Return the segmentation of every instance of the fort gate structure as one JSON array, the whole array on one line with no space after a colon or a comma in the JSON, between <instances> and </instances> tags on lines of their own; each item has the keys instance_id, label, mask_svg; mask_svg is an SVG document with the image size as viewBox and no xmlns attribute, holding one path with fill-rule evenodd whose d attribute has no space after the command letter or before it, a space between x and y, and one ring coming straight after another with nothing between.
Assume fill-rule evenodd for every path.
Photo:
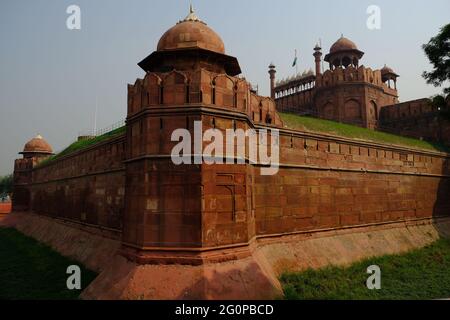
<instances>
[{"instance_id":1,"label":"fort gate structure","mask_svg":"<svg viewBox=\"0 0 450 320\"><path fill-rule=\"evenodd\" d=\"M335 263L342 264L373 255L402 251L427 244L449 230L449 154L401 147L294 130L284 127L273 99L257 95L246 80L240 76L241 70L237 59L226 54L222 39L191 11L188 16L171 28L161 38L155 51L138 64L146 75L128 87L128 109L125 130L87 147L55 158L49 157L53 150L40 137L25 146L23 159L16 161L14 205L17 212L8 217L10 224L100 272L99 276L83 293L84 298L160 299L245 298L274 298L282 293L277 277L283 272ZM279 172L274 175L261 175L261 164L251 162L247 153L244 163L222 164L173 164L170 154L177 143L171 139L174 130L182 128L194 134L195 122L201 123L203 131L213 128L223 132L227 129L279 129ZM361 53L354 49L349 63L356 64ZM331 62L347 64L346 56L336 56ZM394 90L383 89L392 100L397 99ZM192 158L203 150L193 150Z\"/></svg>"},{"instance_id":2,"label":"fort gate structure","mask_svg":"<svg viewBox=\"0 0 450 320\"><path fill-rule=\"evenodd\" d=\"M322 71L322 48L317 44L314 49L314 58L315 72L311 70L277 81L275 80L276 69L272 63L269 67L271 90L271 97L275 99L278 111L293 113L341 122L364 127L442 143L450 145L450 122L447 117L443 116L437 106L433 106L430 99L421 99L399 103L399 94L397 90L397 83L399 76L393 69L385 65L380 69L374 69L360 64L365 52L360 51L354 42L342 36L330 48L329 53L325 55L324 60L328 66L328 70ZM444 108L450 109L449 100Z\"/></svg>"}]
</instances>

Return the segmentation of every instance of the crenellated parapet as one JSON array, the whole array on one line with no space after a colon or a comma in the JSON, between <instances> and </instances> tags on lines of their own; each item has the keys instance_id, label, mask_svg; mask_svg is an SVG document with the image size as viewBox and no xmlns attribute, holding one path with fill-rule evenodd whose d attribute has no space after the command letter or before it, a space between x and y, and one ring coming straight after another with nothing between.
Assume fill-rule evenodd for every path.
<instances>
[{"instance_id":1,"label":"crenellated parapet","mask_svg":"<svg viewBox=\"0 0 450 320\"><path fill-rule=\"evenodd\" d=\"M277 114L275 104L272 99L258 96L251 92L251 84L243 78L230 76L226 74L219 74L203 69L189 71L179 71L175 70L167 73L162 73L148 72L143 79L137 79L134 85L128 85L128 117L133 116L145 109L150 108L159 108L162 106L174 106L185 107L197 104L206 105L211 107L224 108L234 111L245 113L253 122L280 125L282 122Z\"/></svg>"},{"instance_id":2,"label":"crenellated parapet","mask_svg":"<svg viewBox=\"0 0 450 320\"><path fill-rule=\"evenodd\" d=\"M369 84L375 86L382 87L383 83L381 77L381 72L378 70L373 70L364 66L360 66L357 68L350 66L346 68L338 67L333 70L328 70L323 73L323 75L318 75L316 82L316 87L320 88L331 87L342 84L349 83L362 83Z\"/></svg>"}]
</instances>

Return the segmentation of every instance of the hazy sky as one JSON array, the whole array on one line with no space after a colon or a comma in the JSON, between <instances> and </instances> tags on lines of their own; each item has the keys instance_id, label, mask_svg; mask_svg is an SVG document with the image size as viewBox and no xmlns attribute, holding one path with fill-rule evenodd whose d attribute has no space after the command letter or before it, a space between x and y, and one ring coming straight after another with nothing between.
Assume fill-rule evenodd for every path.
<instances>
[{"instance_id":1,"label":"hazy sky","mask_svg":"<svg viewBox=\"0 0 450 320\"><path fill-rule=\"evenodd\" d=\"M34 0L0 0L0 175L12 172L14 160L27 141L39 133L58 151L76 139L77 134L93 128L96 98L98 102L98 128L106 127L126 117L126 85L145 74L136 64L155 50L160 36L188 13L189 0ZM299 70L314 67L313 48L320 37L325 51L343 34L355 42L365 54L362 63L373 68L380 68L386 63L401 75L398 85L401 101L430 96L441 91L426 84L420 74L431 67L421 48L444 25L450 22L450 0L421 1L347 0L343 1L257 0L192 0L198 16L217 32L225 42L227 54L238 57L245 78L260 87L260 94L269 95L268 65L272 61L276 64L279 78L291 76L296 69L291 67L295 48L299 53ZM74 4L81 8L81 31L68 30L66 26L67 7ZM366 26L368 5L378 5L381 9L381 30L370 31Z\"/></svg>"}]
</instances>

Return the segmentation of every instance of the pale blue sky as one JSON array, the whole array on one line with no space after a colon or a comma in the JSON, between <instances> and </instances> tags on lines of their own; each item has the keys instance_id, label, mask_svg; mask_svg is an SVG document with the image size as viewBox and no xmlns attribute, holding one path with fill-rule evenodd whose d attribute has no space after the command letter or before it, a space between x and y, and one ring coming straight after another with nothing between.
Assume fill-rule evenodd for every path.
<instances>
[{"instance_id":1,"label":"pale blue sky","mask_svg":"<svg viewBox=\"0 0 450 320\"><path fill-rule=\"evenodd\" d=\"M12 172L14 160L26 141L38 134L43 135L56 151L71 143L80 132L93 128L96 96L98 97L98 128L105 127L125 118L127 84L144 75L137 63L153 51L161 34L187 15L189 0L70 0L2 0L0 4L0 175ZM260 86L260 94L269 95L267 67L272 60L277 65L278 77L291 76L295 69L291 67L295 48L299 53L299 66L301 70L314 67L312 49L320 37L325 51L343 34L354 41L365 54L362 64L378 69L386 63L401 75L398 86L401 101L430 96L441 91L429 85L420 77L422 72L430 68L421 48L444 24L449 23L450 0L421 1L349 0L342 1L258 0L192 0L197 14L224 39L227 53L238 58L245 78ZM66 8L72 4L80 5L82 23L80 32L66 29ZM366 8L372 4L380 6L382 17L382 30L370 31L366 26Z\"/></svg>"}]
</instances>

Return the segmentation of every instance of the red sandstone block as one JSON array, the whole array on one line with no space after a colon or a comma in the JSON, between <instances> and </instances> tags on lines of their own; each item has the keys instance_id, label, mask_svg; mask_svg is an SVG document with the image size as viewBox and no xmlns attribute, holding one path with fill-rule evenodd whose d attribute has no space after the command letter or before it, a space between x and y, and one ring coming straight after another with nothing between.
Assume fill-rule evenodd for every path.
<instances>
[{"instance_id":1,"label":"red sandstone block","mask_svg":"<svg viewBox=\"0 0 450 320\"><path fill-rule=\"evenodd\" d=\"M318 146L318 142L317 140L307 139L305 141L305 148L308 150L317 150Z\"/></svg>"},{"instance_id":2,"label":"red sandstone block","mask_svg":"<svg viewBox=\"0 0 450 320\"><path fill-rule=\"evenodd\" d=\"M331 204L327 205L321 204L320 206L319 204L318 213L319 215L323 215L327 216L336 213L336 208L335 206Z\"/></svg>"},{"instance_id":3,"label":"red sandstone block","mask_svg":"<svg viewBox=\"0 0 450 320\"><path fill-rule=\"evenodd\" d=\"M359 187L363 185L364 185L362 181L358 179L350 179L348 176L347 178L343 175L341 175L339 182L339 186L344 187Z\"/></svg>"},{"instance_id":4,"label":"red sandstone block","mask_svg":"<svg viewBox=\"0 0 450 320\"><path fill-rule=\"evenodd\" d=\"M337 187L335 190L335 194L338 195L350 195L352 194L352 190L351 188L341 187Z\"/></svg>"},{"instance_id":5,"label":"red sandstone block","mask_svg":"<svg viewBox=\"0 0 450 320\"><path fill-rule=\"evenodd\" d=\"M299 218L301 219L296 219L294 225L297 231L305 231L313 229L316 227L316 223L314 219L312 218Z\"/></svg>"},{"instance_id":6,"label":"red sandstone block","mask_svg":"<svg viewBox=\"0 0 450 320\"><path fill-rule=\"evenodd\" d=\"M315 178L311 178L309 176L306 180L306 185L313 186L319 186L320 184L320 179Z\"/></svg>"},{"instance_id":7,"label":"red sandstone block","mask_svg":"<svg viewBox=\"0 0 450 320\"><path fill-rule=\"evenodd\" d=\"M327 157L327 163L332 167L339 167L342 165L339 163L343 163L345 160L344 156L340 154L328 154Z\"/></svg>"},{"instance_id":8,"label":"red sandstone block","mask_svg":"<svg viewBox=\"0 0 450 320\"><path fill-rule=\"evenodd\" d=\"M333 194L333 188L331 186L327 185L321 185L319 188L319 192L322 196L322 199L327 197Z\"/></svg>"},{"instance_id":9,"label":"red sandstone block","mask_svg":"<svg viewBox=\"0 0 450 320\"><path fill-rule=\"evenodd\" d=\"M315 164L315 161L319 161L317 160L324 156L324 155L322 152L318 151L313 147L312 147L308 149L307 148L305 155L309 161L308 163Z\"/></svg>"},{"instance_id":10,"label":"red sandstone block","mask_svg":"<svg viewBox=\"0 0 450 320\"><path fill-rule=\"evenodd\" d=\"M370 192L368 192L368 187L353 187L351 190L352 194L357 196L362 195L366 195Z\"/></svg>"},{"instance_id":11,"label":"red sandstone block","mask_svg":"<svg viewBox=\"0 0 450 320\"><path fill-rule=\"evenodd\" d=\"M380 194L382 195L387 193L387 191L385 187L370 187L372 186L368 187L367 193L370 194L375 194L380 195Z\"/></svg>"},{"instance_id":12,"label":"red sandstone block","mask_svg":"<svg viewBox=\"0 0 450 320\"><path fill-rule=\"evenodd\" d=\"M328 164L326 159L324 158L306 158L306 164L312 165L318 167L327 167Z\"/></svg>"},{"instance_id":13,"label":"red sandstone block","mask_svg":"<svg viewBox=\"0 0 450 320\"><path fill-rule=\"evenodd\" d=\"M350 146L350 149L351 155L360 155L360 151L359 147L355 146Z\"/></svg>"},{"instance_id":14,"label":"red sandstone block","mask_svg":"<svg viewBox=\"0 0 450 320\"><path fill-rule=\"evenodd\" d=\"M340 144L340 153L344 155L350 155L350 146L346 144Z\"/></svg>"},{"instance_id":15,"label":"red sandstone block","mask_svg":"<svg viewBox=\"0 0 450 320\"><path fill-rule=\"evenodd\" d=\"M369 148L369 157L374 158L376 158L378 154L377 153L377 149L375 149Z\"/></svg>"},{"instance_id":16,"label":"red sandstone block","mask_svg":"<svg viewBox=\"0 0 450 320\"><path fill-rule=\"evenodd\" d=\"M351 194L347 195L336 195L335 198L335 202L338 206L338 204L343 205L343 204L348 205L350 205L354 203L354 196Z\"/></svg>"},{"instance_id":17,"label":"red sandstone block","mask_svg":"<svg viewBox=\"0 0 450 320\"><path fill-rule=\"evenodd\" d=\"M282 211L281 207L266 207L265 212L267 218L272 218L281 217L282 215Z\"/></svg>"},{"instance_id":18,"label":"red sandstone block","mask_svg":"<svg viewBox=\"0 0 450 320\"><path fill-rule=\"evenodd\" d=\"M362 211L360 215L360 220L362 224L368 223L381 222L382 220L382 213L380 212L372 212Z\"/></svg>"},{"instance_id":19,"label":"red sandstone block","mask_svg":"<svg viewBox=\"0 0 450 320\"><path fill-rule=\"evenodd\" d=\"M305 140L302 138L294 137L293 140L293 145L296 150L304 150L305 148Z\"/></svg>"},{"instance_id":20,"label":"red sandstone block","mask_svg":"<svg viewBox=\"0 0 450 320\"><path fill-rule=\"evenodd\" d=\"M315 216L313 219L317 228L334 228L339 226L340 224L340 216L338 215L332 215L330 216Z\"/></svg>"},{"instance_id":21,"label":"red sandstone block","mask_svg":"<svg viewBox=\"0 0 450 320\"><path fill-rule=\"evenodd\" d=\"M332 153L336 154L340 154L340 145L336 143L332 142L330 142L329 145L329 152Z\"/></svg>"},{"instance_id":22,"label":"red sandstone block","mask_svg":"<svg viewBox=\"0 0 450 320\"><path fill-rule=\"evenodd\" d=\"M358 213L356 214L351 214L341 215L340 218L340 222L341 226L349 226L356 225L360 224L360 214Z\"/></svg>"},{"instance_id":23,"label":"red sandstone block","mask_svg":"<svg viewBox=\"0 0 450 320\"><path fill-rule=\"evenodd\" d=\"M368 158L366 157L369 157L369 149L365 147L360 147L360 156Z\"/></svg>"},{"instance_id":24,"label":"red sandstone block","mask_svg":"<svg viewBox=\"0 0 450 320\"><path fill-rule=\"evenodd\" d=\"M420 208L416 209L416 216L419 218L429 217L433 216L433 212L434 208Z\"/></svg>"},{"instance_id":25,"label":"red sandstone block","mask_svg":"<svg viewBox=\"0 0 450 320\"><path fill-rule=\"evenodd\" d=\"M389 211L387 212L383 212L382 217L383 221L397 221L403 219L405 211Z\"/></svg>"},{"instance_id":26,"label":"red sandstone block","mask_svg":"<svg viewBox=\"0 0 450 320\"><path fill-rule=\"evenodd\" d=\"M328 152L329 147L329 143L326 141L318 141L318 151L323 152Z\"/></svg>"},{"instance_id":27,"label":"red sandstone block","mask_svg":"<svg viewBox=\"0 0 450 320\"><path fill-rule=\"evenodd\" d=\"M406 210L405 212L404 210L403 217L406 218L415 218L416 216L416 211L414 210Z\"/></svg>"},{"instance_id":28,"label":"red sandstone block","mask_svg":"<svg viewBox=\"0 0 450 320\"><path fill-rule=\"evenodd\" d=\"M278 218L274 219L265 219L264 224L265 233L269 234L274 233L282 233L283 231L283 226L282 219Z\"/></svg>"},{"instance_id":29,"label":"red sandstone block","mask_svg":"<svg viewBox=\"0 0 450 320\"><path fill-rule=\"evenodd\" d=\"M365 168L365 163L359 162L349 162L345 164L345 167L349 169L360 170L364 168Z\"/></svg>"},{"instance_id":30,"label":"red sandstone block","mask_svg":"<svg viewBox=\"0 0 450 320\"><path fill-rule=\"evenodd\" d=\"M339 184L339 180L336 178L321 178L320 177L319 182L321 185L336 186Z\"/></svg>"},{"instance_id":31,"label":"red sandstone block","mask_svg":"<svg viewBox=\"0 0 450 320\"><path fill-rule=\"evenodd\" d=\"M337 213L342 213L347 214L351 212L358 211L355 209L357 209L355 205L340 204L336 204L335 208Z\"/></svg>"},{"instance_id":32,"label":"red sandstone block","mask_svg":"<svg viewBox=\"0 0 450 320\"><path fill-rule=\"evenodd\" d=\"M296 216L297 218L312 217L318 213L318 207L312 206L296 206L291 208L292 215Z\"/></svg>"}]
</instances>

